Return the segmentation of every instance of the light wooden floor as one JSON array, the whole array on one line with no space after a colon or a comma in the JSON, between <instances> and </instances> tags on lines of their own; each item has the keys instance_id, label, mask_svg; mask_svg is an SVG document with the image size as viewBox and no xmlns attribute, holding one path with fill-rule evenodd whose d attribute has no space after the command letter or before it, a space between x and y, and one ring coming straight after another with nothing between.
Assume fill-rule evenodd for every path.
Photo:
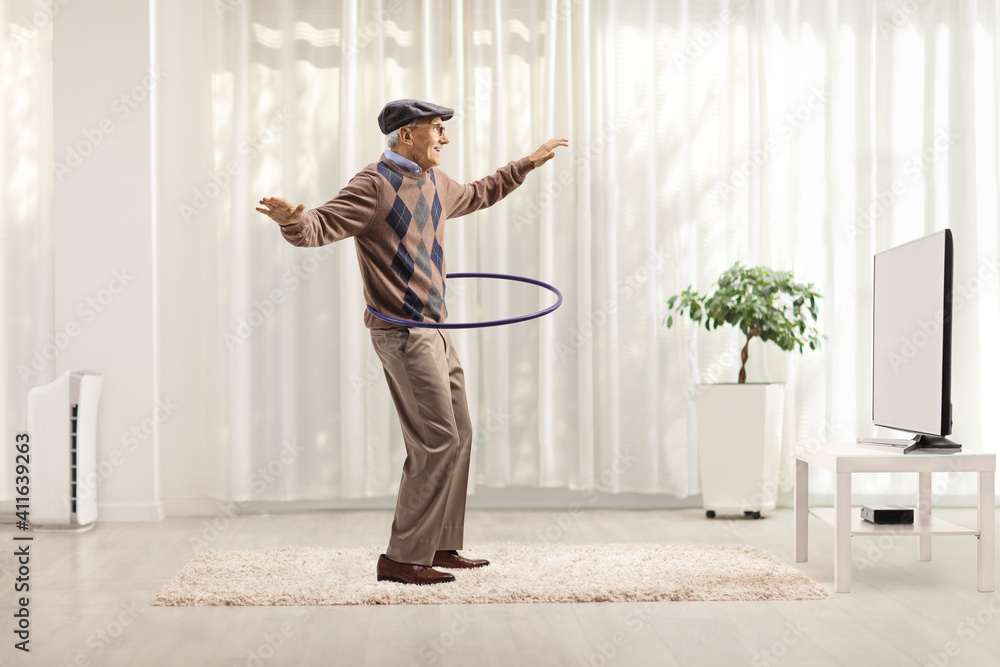
<instances>
[{"instance_id":1,"label":"light wooden floor","mask_svg":"<svg viewBox=\"0 0 1000 667\"><path fill-rule=\"evenodd\" d=\"M853 591L826 601L308 607L149 607L148 600L206 543L223 550L291 545L351 547L384 544L392 518L386 510L238 516L212 527L209 518L169 519L160 523L102 524L85 534L36 534L31 547L31 658L13 649L14 526L0 526L0 601L2 605L0 665L156 666L207 665L258 667L278 665L415 666L436 665L556 665L603 667L607 665L761 666L766 665L847 665L851 666L958 665L1000 665L1000 596L976 591L976 539L970 536L935 538L932 562L918 562L915 539L854 538ZM469 510L465 545L494 541L537 541L545 531L565 542L744 543L763 547L832 590L832 528L811 518L809 563L792 564L792 511L778 509L759 521L705 519L701 510L590 510L573 516L550 510L528 511ZM938 510L939 514L957 523L974 526L974 509Z\"/></svg>"}]
</instances>

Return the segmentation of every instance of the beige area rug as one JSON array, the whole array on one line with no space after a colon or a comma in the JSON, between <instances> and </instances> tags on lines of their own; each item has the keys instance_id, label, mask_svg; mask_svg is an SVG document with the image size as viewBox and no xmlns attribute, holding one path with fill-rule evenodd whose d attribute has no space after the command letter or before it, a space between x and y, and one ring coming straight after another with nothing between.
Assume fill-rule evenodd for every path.
<instances>
[{"instance_id":1,"label":"beige area rug","mask_svg":"<svg viewBox=\"0 0 1000 667\"><path fill-rule=\"evenodd\" d=\"M199 554L154 597L152 606L223 606L509 603L641 601L780 600L829 598L830 593L800 572L761 549L745 545L689 545L611 544L586 545L494 543L468 546L461 554L492 561L489 567L466 570L447 570L455 574L456 582L419 586L376 580L375 566L381 547L346 549L296 547L228 552L212 549Z\"/></svg>"}]
</instances>

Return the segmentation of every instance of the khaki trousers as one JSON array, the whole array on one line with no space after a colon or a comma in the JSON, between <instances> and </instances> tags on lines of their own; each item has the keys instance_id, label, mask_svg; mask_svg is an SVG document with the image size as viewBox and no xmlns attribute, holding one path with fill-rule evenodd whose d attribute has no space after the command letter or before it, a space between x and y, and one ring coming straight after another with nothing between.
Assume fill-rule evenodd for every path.
<instances>
[{"instance_id":1,"label":"khaki trousers","mask_svg":"<svg viewBox=\"0 0 1000 667\"><path fill-rule=\"evenodd\" d=\"M465 511L473 431L465 391L464 373L447 330L423 328L370 329L373 345L382 362L385 375L401 424L406 453L386 558L403 563L431 565L435 550L463 549Z\"/></svg>"}]
</instances>

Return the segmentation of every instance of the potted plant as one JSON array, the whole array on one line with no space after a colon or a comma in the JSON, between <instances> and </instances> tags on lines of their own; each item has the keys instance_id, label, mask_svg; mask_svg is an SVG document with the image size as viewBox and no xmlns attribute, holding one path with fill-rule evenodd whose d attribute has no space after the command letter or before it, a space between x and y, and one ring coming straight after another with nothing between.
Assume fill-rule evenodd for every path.
<instances>
[{"instance_id":1,"label":"potted plant","mask_svg":"<svg viewBox=\"0 0 1000 667\"><path fill-rule=\"evenodd\" d=\"M817 300L822 297L813 285L796 282L791 272L744 266L739 261L719 276L715 290L703 296L690 287L668 299L666 326L672 327L676 316L686 316L709 331L724 325L736 327L746 338L741 353L741 365L737 382L696 386L695 395L703 504L709 519L717 512L740 511L747 517L760 518L761 510L774 509L776 502L783 401L783 385L775 383L746 383L746 367L750 343L755 338L774 343L784 351L819 350L823 337L814 325L818 317Z\"/></svg>"}]
</instances>

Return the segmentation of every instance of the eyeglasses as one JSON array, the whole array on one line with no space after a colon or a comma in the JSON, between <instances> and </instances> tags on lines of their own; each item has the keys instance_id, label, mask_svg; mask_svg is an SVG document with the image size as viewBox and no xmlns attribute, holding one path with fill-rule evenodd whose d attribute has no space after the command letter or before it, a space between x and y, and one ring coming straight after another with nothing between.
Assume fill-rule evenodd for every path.
<instances>
[{"instance_id":1,"label":"eyeglasses","mask_svg":"<svg viewBox=\"0 0 1000 667\"><path fill-rule=\"evenodd\" d=\"M439 137L443 136L445 133L445 125L438 123L433 124L422 124L411 126L417 128L428 128Z\"/></svg>"}]
</instances>

